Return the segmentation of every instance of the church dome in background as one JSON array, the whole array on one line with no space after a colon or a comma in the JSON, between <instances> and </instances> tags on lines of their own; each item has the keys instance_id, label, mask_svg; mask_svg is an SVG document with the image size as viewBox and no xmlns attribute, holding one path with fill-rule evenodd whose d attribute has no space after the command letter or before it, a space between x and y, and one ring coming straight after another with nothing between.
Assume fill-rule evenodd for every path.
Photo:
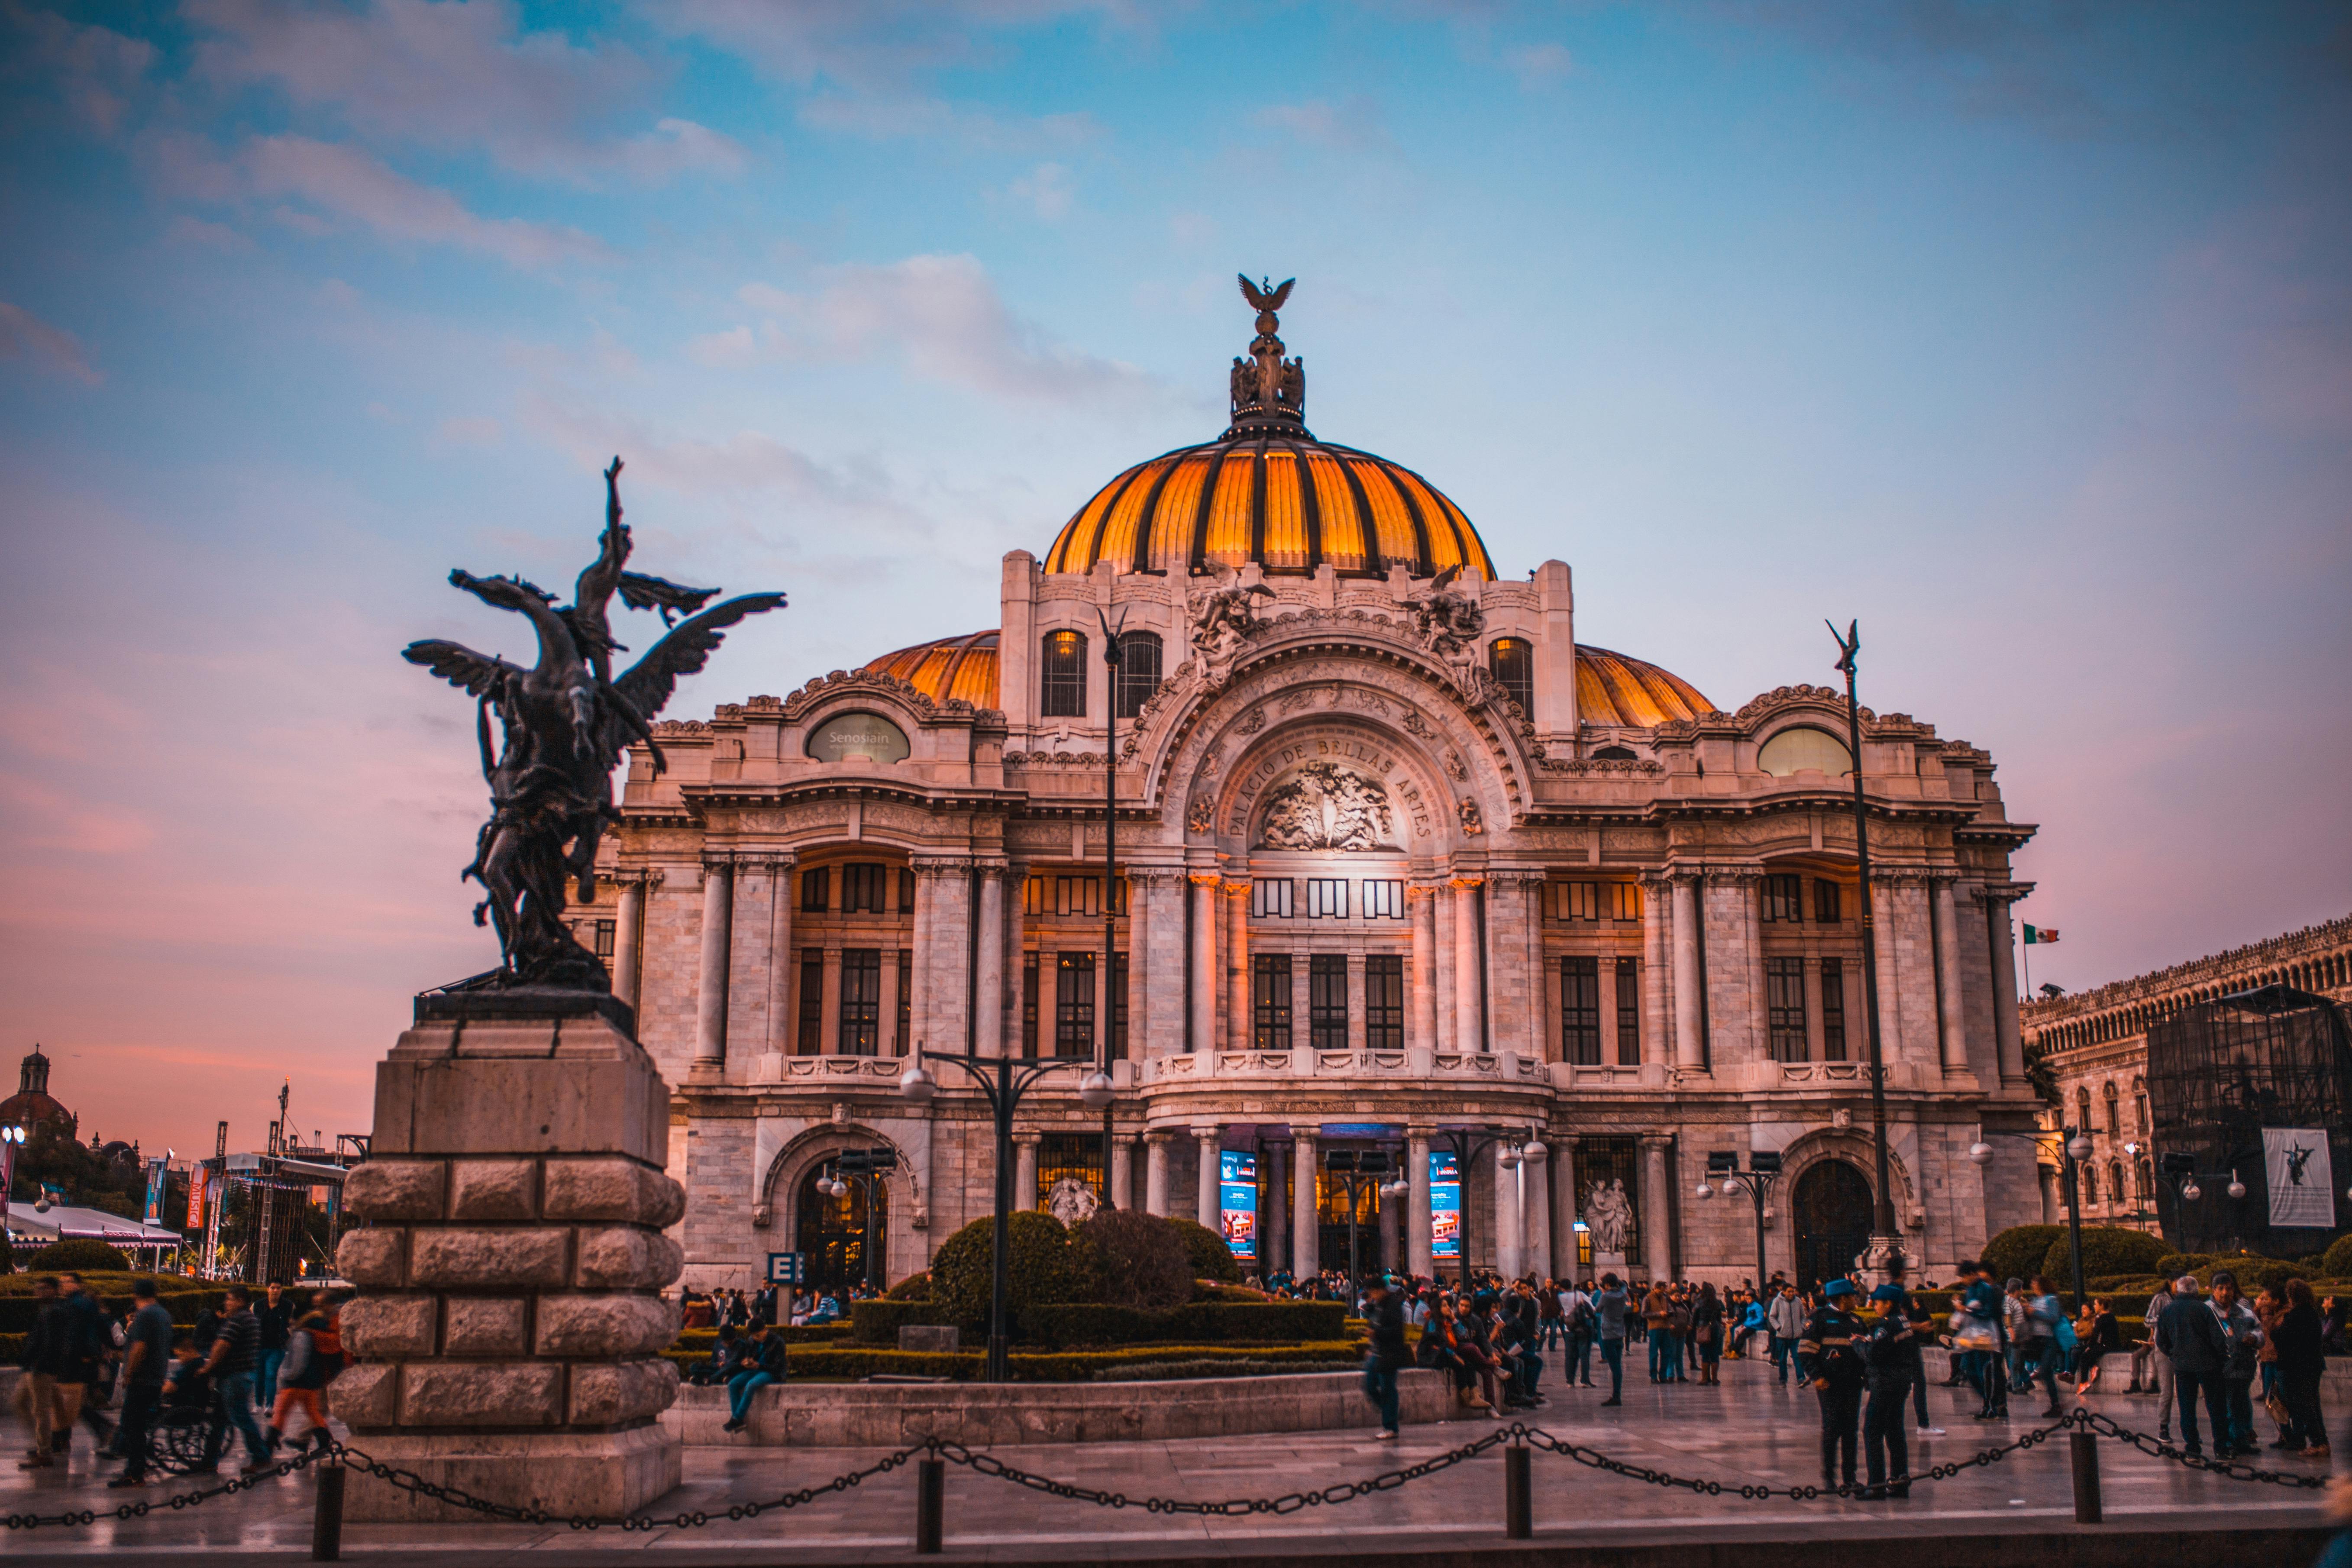
<instances>
[{"instance_id":1,"label":"church dome in background","mask_svg":"<svg viewBox=\"0 0 2352 1568\"><path fill-rule=\"evenodd\" d=\"M50 1061L37 1046L20 1064L20 1091L0 1101L0 1126L30 1128L37 1122L52 1122L70 1137L78 1126L78 1118L47 1092Z\"/></svg>"},{"instance_id":2,"label":"church dome in background","mask_svg":"<svg viewBox=\"0 0 2352 1568\"><path fill-rule=\"evenodd\" d=\"M1067 521L1044 560L1047 573L1086 573L1108 560L1115 572L1220 573L1255 561L1267 574L1311 575L1327 563L1341 576L1383 576L1400 563L1417 578L1461 566L1465 575L1491 580L1496 574L1482 542L1462 509L1414 471L1376 455L1318 439L1304 424L1304 359L1284 359L1276 314L1292 284L1264 289L1244 279L1243 292L1259 310L1250 357L1233 362L1230 427L1214 441L1175 450L1129 468L1097 491Z\"/></svg>"}]
</instances>

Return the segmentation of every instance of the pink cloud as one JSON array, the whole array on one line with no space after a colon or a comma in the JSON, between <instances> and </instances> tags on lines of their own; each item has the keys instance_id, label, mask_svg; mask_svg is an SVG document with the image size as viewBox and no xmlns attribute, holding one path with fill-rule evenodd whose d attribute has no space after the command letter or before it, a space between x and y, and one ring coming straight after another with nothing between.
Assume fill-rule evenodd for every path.
<instances>
[{"instance_id":1,"label":"pink cloud","mask_svg":"<svg viewBox=\"0 0 2352 1568\"><path fill-rule=\"evenodd\" d=\"M90 386L101 384L105 377L90 364L77 339L71 333L52 325L16 305L0 300L0 358L28 357L37 359Z\"/></svg>"}]
</instances>

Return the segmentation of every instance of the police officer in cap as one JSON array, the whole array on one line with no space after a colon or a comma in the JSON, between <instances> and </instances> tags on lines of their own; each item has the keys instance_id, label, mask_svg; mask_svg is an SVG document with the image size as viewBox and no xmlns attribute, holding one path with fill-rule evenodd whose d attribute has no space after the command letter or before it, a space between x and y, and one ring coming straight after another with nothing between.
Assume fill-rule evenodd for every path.
<instances>
[{"instance_id":1,"label":"police officer in cap","mask_svg":"<svg viewBox=\"0 0 2352 1568\"><path fill-rule=\"evenodd\" d=\"M1905 1421L1906 1398L1923 1373L1918 1339L1910 1316L1908 1293L1900 1284L1882 1284L1871 1293L1870 1303L1877 1310L1860 1345L1868 1394L1863 1426L1870 1498L1907 1499L1909 1468Z\"/></svg>"},{"instance_id":2,"label":"police officer in cap","mask_svg":"<svg viewBox=\"0 0 2352 1568\"><path fill-rule=\"evenodd\" d=\"M1866 1372L1859 1343L1868 1333L1867 1326L1849 1309L1856 1291L1851 1280L1841 1278L1829 1280L1822 1289L1822 1305L1811 1314L1796 1346L1800 1368L1817 1392L1822 1418L1822 1459L1823 1484L1826 1488L1853 1487L1856 1481L1858 1426Z\"/></svg>"}]
</instances>

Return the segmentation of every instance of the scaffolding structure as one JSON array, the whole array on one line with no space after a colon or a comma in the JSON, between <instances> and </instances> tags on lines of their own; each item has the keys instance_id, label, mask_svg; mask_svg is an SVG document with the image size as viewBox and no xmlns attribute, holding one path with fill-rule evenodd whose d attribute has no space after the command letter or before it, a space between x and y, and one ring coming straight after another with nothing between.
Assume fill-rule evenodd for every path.
<instances>
[{"instance_id":1,"label":"scaffolding structure","mask_svg":"<svg viewBox=\"0 0 2352 1568\"><path fill-rule=\"evenodd\" d=\"M2187 1198L2179 1184L2170 1194L2172 1214L2159 1216L2165 1238L2180 1251L2201 1253L2252 1252L2273 1257L2299 1257L2326 1244L2330 1229L2273 1226L2263 1131L2264 1128L2324 1130L2330 1148L2338 1226L2352 1208L2340 1190L2352 1179L2352 1034L2344 1007L2321 996L2284 985L2271 985L2197 1004L2153 1025L2147 1032L2147 1083L2157 1150L2193 1158L2198 1198ZM2229 1196L2232 1183L2243 1185L2243 1197Z\"/></svg>"}]
</instances>

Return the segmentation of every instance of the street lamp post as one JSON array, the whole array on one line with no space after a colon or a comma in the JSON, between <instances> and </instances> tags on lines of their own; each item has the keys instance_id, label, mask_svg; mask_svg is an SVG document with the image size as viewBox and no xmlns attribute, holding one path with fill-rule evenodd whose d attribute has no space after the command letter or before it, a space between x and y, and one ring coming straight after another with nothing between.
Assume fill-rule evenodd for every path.
<instances>
[{"instance_id":1,"label":"street lamp post","mask_svg":"<svg viewBox=\"0 0 2352 1568\"><path fill-rule=\"evenodd\" d=\"M1117 914L1116 795L1117 742L1116 732L1123 650L1119 645L1127 612L1123 606L1116 625L1105 611L1097 609L1104 638L1104 658L1107 668L1105 775L1105 874L1103 892L1104 937L1101 1008L1097 1029L1097 1071L1107 1076L1111 1056L1117 994L1116 921ZM1103 1207L1117 1207L1112 1184L1114 1132L1112 1110L1107 1097L1102 1107L1101 1152Z\"/></svg>"},{"instance_id":2,"label":"street lamp post","mask_svg":"<svg viewBox=\"0 0 2352 1568\"><path fill-rule=\"evenodd\" d=\"M2093 1153L2093 1142L2086 1133L2070 1127L2059 1131L2063 1198L2066 1206L2074 1301L2078 1310L2087 1296L2081 1249L2078 1166ZM1995 1154L1990 1143L1981 1139L1969 1149L1969 1159L1980 1167L1988 1165ZM2032 1136L2040 1142L2040 1134L1995 1134L1990 1136ZM2196 1195L2192 1185L2189 1195Z\"/></svg>"},{"instance_id":3,"label":"street lamp post","mask_svg":"<svg viewBox=\"0 0 2352 1568\"><path fill-rule=\"evenodd\" d=\"M1884 1279L1892 1280L1903 1271L1905 1261L1893 1204L1885 1112L1885 1084L1866 809L1856 689L1858 643L1858 619L1843 637L1829 625L1842 654L1834 668L1845 676L1853 816L1859 878L1859 905L1865 994L1866 1033L1871 1087L1876 1187L1872 1248Z\"/></svg>"},{"instance_id":4,"label":"street lamp post","mask_svg":"<svg viewBox=\"0 0 2352 1568\"><path fill-rule=\"evenodd\" d=\"M864 1252L867 1285L877 1288L882 1284L876 1233L876 1216L881 1195L881 1178L898 1170L898 1152L882 1146L845 1152L835 1163L835 1173L826 1190L836 1199L845 1196L853 1182L858 1185L865 1200Z\"/></svg>"},{"instance_id":5,"label":"street lamp post","mask_svg":"<svg viewBox=\"0 0 2352 1568\"><path fill-rule=\"evenodd\" d=\"M1709 1153L1707 1175L1696 1189L1696 1195L1703 1200L1736 1187L1749 1193L1754 1205L1757 1259L1756 1287L1760 1292L1768 1278L1764 1226L1768 1194L1782 1172L1782 1154L1777 1151L1752 1151L1748 1172L1738 1171L1737 1152L1721 1151Z\"/></svg>"},{"instance_id":6,"label":"street lamp post","mask_svg":"<svg viewBox=\"0 0 2352 1568\"><path fill-rule=\"evenodd\" d=\"M923 1064L929 1060L952 1065L966 1072L987 1097L993 1115L995 1140L995 1186L992 1248L992 1298L985 1381L1000 1384L1008 1380L1009 1331L1008 1309L1009 1238L1012 1201L1013 1116L1024 1095L1041 1077L1063 1068L1083 1068L1091 1064L1087 1057L1066 1057L1022 1059L1005 1056L984 1059L972 1055L931 1052L918 1047L915 1059L899 1079L900 1094L917 1105L927 1104L937 1091L938 1082ZM1108 1076L1097 1069L1082 1079L1079 1100L1090 1110L1107 1108L1113 1094Z\"/></svg>"},{"instance_id":7,"label":"street lamp post","mask_svg":"<svg viewBox=\"0 0 2352 1568\"><path fill-rule=\"evenodd\" d=\"M1384 1151L1328 1150L1325 1156L1325 1168L1341 1183L1349 1205L1349 1304L1351 1310L1360 1288L1358 1215L1361 1194L1369 1187L1384 1196L1394 1197L1408 1189L1405 1182L1386 1180L1392 1173L1389 1156Z\"/></svg>"}]
</instances>

